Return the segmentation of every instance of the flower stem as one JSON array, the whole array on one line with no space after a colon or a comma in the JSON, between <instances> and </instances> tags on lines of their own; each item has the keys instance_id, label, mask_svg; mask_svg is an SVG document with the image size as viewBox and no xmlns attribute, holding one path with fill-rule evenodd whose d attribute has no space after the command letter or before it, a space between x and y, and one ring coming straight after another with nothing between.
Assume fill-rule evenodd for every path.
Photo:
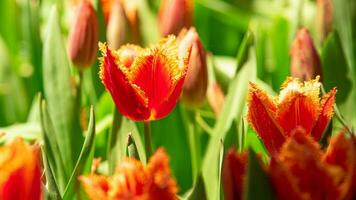
<instances>
[{"instance_id":1,"label":"flower stem","mask_svg":"<svg viewBox=\"0 0 356 200\"><path fill-rule=\"evenodd\" d=\"M144 124L144 130L145 144L145 148L147 160L149 159L152 154L152 144L151 127L151 123L150 121L146 121L142 123Z\"/></svg>"}]
</instances>

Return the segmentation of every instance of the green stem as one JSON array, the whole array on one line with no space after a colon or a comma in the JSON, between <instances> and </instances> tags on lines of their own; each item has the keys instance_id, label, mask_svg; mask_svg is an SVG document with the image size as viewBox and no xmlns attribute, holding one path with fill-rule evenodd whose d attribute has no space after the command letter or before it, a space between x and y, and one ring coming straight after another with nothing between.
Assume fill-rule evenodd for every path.
<instances>
[{"instance_id":1,"label":"green stem","mask_svg":"<svg viewBox=\"0 0 356 200\"><path fill-rule=\"evenodd\" d=\"M151 122L149 121L145 121L143 122L144 126L145 147L146 155L147 159L149 159L152 154L152 139L151 126Z\"/></svg>"},{"instance_id":2,"label":"green stem","mask_svg":"<svg viewBox=\"0 0 356 200\"><path fill-rule=\"evenodd\" d=\"M109 173L110 174L112 174L114 171L115 166L116 162L116 159L114 151L116 149L114 149L116 145L120 127L121 127L122 115L118 112L116 108L115 107L114 114L114 115L112 123L112 127L111 131L108 136L107 156L108 161Z\"/></svg>"}]
</instances>

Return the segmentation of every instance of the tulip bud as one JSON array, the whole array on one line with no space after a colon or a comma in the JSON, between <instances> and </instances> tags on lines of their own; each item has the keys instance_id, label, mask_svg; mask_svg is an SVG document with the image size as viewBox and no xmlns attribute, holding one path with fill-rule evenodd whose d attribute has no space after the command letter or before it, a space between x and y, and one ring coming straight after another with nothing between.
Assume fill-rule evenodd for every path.
<instances>
[{"instance_id":1,"label":"tulip bud","mask_svg":"<svg viewBox=\"0 0 356 200\"><path fill-rule=\"evenodd\" d=\"M111 10L110 15L110 19L108 22L107 31L106 33L107 41L110 47L114 49L118 49L125 41L126 29L126 20L125 15L123 9L119 0L116 0Z\"/></svg>"},{"instance_id":2,"label":"tulip bud","mask_svg":"<svg viewBox=\"0 0 356 200\"><path fill-rule=\"evenodd\" d=\"M321 75L322 71L321 70L321 64L319 56L316 50L311 37L307 29L303 28L304 29L299 30L295 39L292 45L291 52L290 51L291 57L291 76L298 78L303 81L307 81L312 79L316 77L317 75Z\"/></svg>"},{"instance_id":3,"label":"tulip bud","mask_svg":"<svg viewBox=\"0 0 356 200\"><path fill-rule=\"evenodd\" d=\"M317 0L317 14L316 23L318 36L321 43L325 40L328 34L332 31L333 21L333 9L332 0Z\"/></svg>"},{"instance_id":4,"label":"tulip bud","mask_svg":"<svg viewBox=\"0 0 356 200\"><path fill-rule=\"evenodd\" d=\"M158 21L159 29L162 35L165 36L171 34L178 34L181 29L185 27L185 28L189 28L193 24L192 20L193 10L193 1L191 0L162 0L161 3L159 12Z\"/></svg>"},{"instance_id":5,"label":"tulip bud","mask_svg":"<svg viewBox=\"0 0 356 200\"><path fill-rule=\"evenodd\" d=\"M73 25L70 31L68 42L68 50L69 56L74 65L82 69L88 67L93 64L96 57L98 46L98 23L95 11L91 3L87 0L82 0L82 1L79 7L79 11L76 20Z\"/></svg>"},{"instance_id":6,"label":"tulip bud","mask_svg":"<svg viewBox=\"0 0 356 200\"><path fill-rule=\"evenodd\" d=\"M221 88L218 83L211 83L208 85L207 94L207 99L209 104L214 112L216 116L219 116L222 111L223 106L225 101L225 96Z\"/></svg>"},{"instance_id":7,"label":"tulip bud","mask_svg":"<svg viewBox=\"0 0 356 200\"><path fill-rule=\"evenodd\" d=\"M187 48L191 47L190 57L189 61L187 75L183 87L183 93L182 100L188 105L193 107L201 105L204 101L206 96L207 84L207 67L206 54L204 50L203 46L197 33L193 27L188 30L183 30L179 35L179 42L180 54L184 54Z\"/></svg>"},{"instance_id":8,"label":"tulip bud","mask_svg":"<svg viewBox=\"0 0 356 200\"><path fill-rule=\"evenodd\" d=\"M140 31L139 24L138 7L139 1L137 0L120 0L120 2L122 6L128 22L129 28L129 32L128 36L130 36L129 41L130 41L136 44L139 43L140 43Z\"/></svg>"}]
</instances>

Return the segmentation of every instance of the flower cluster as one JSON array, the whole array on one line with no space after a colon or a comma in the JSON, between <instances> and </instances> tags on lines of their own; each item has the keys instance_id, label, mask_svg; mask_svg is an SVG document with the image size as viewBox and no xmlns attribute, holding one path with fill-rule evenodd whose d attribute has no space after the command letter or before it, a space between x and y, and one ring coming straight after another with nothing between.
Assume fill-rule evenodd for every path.
<instances>
[{"instance_id":1,"label":"flower cluster","mask_svg":"<svg viewBox=\"0 0 356 200\"><path fill-rule=\"evenodd\" d=\"M321 150L319 145L311 136L307 135L300 129L284 143L279 153L274 155L271 159L269 165L263 167L268 175L276 196L280 200L285 200L290 199L294 200L343 199L354 199L356 190L356 141L355 137L347 138L346 134L341 133L331 139L330 144L326 151ZM240 153L230 150L224 160L223 179L225 195L225 199L230 200L242 199L248 163L248 157L246 153Z\"/></svg>"},{"instance_id":2,"label":"flower cluster","mask_svg":"<svg viewBox=\"0 0 356 200\"><path fill-rule=\"evenodd\" d=\"M176 194L178 190L175 180L172 178L169 166L169 161L168 157L163 149L158 149L155 154L151 157L147 166L143 166L142 163L132 158L127 158L120 162L114 174L110 177L94 174L81 176L80 179L88 196L91 200L108 200L121 199L144 200L153 200L158 199L173 200L177 199Z\"/></svg>"}]
</instances>

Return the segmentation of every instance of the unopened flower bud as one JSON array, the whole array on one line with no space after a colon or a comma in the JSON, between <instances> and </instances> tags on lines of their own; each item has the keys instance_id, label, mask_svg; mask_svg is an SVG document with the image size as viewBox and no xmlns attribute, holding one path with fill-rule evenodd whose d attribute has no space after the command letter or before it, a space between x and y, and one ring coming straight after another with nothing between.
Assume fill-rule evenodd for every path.
<instances>
[{"instance_id":1,"label":"unopened flower bud","mask_svg":"<svg viewBox=\"0 0 356 200\"><path fill-rule=\"evenodd\" d=\"M316 50L311 37L307 29L303 28L304 29L299 30L295 39L292 45L291 52L290 51L291 57L291 76L298 78L303 81L311 80L322 73L321 68L321 64L319 56Z\"/></svg>"},{"instance_id":2,"label":"unopened flower bud","mask_svg":"<svg viewBox=\"0 0 356 200\"><path fill-rule=\"evenodd\" d=\"M208 85L207 94L207 99L210 106L214 112L216 116L219 116L222 111L223 106L225 101L225 96L223 92L223 91L218 83L214 82L215 83L211 83Z\"/></svg>"},{"instance_id":3,"label":"unopened flower bud","mask_svg":"<svg viewBox=\"0 0 356 200\"><path fill-rule=\"evenodd\" d=\"M140 24L138 12L139 0L120 0L120 2L122 6L128 22L129 28L128 32L130 33L126 36L130 37L127 39L131 42L136 44L140 43Z\"/></svg>"},{"instance_id":4,"label":"unopened flower bud","mask_svg":"<svg viewBox=\"0 0 356 200\"><path fill-rule=\"evenodd\" d=\"M188 105L193 107L201 105L204 101L206 96L207 86L207 65L206 54L203 46L197 33L193 27L188 30L184 30L180 33L179 38L179 42L180 50L184 52L187 48L187 47L191 46L190 55L187 74L183 87L183 93L182 100Z\"/></svg>"},{"instance_id":5,"label":"unopened flower bud","mask_svg":"<svg viewBox=\"0 0 356 200\"><path fill-rule=\"evenodd\" d=\"M81 4L80 4L78 12L77 17L70 31L68 42L68 50L69 56L74 65L82 69L88 67L92 65L96 57L98 46L98 23L96 14L94 9L91 3L87 0L82 0Z\"/></svg>"},{"instance_id":6,"label":"unopened flower bud","mask_svg":"<svg viewBox=\"0 0 356 200\"><path fill-rule=\"evenodd\" d=\"M108 22L107 31L106 33L107 41L109 45L112 49L117 49L125 42L126 28L126 19L124 11L121 4L118 0L116 0L114 3L110 13L110 19Z\"/></svg>"},{"instance_id":7,"label":"unopened flower bud","mask_svg":"<svg viewBox=\"0 0 356 200\"><path fill-rule=\"evenodd\" d=\"M165 36L171 34L178 34L182 28L189 28L193 24L192 20L193 10L193 1L191 0L162 0L161 3L159 12L158 21L159 29L162 35Z\"/></svg>"},{"instance_id":8,"label":"unopened flower bud","mask_svg":"<svg viewBox=\"0 0 356 200\"><path fill-rule=\"evenodd\" d=\"M332 31L333 21L333 9L332 0L317 0L317 16L316 21L318 37L319 37L319 41L322 43L326 38L328 34Z\"/></svg>"}]
</instances>

